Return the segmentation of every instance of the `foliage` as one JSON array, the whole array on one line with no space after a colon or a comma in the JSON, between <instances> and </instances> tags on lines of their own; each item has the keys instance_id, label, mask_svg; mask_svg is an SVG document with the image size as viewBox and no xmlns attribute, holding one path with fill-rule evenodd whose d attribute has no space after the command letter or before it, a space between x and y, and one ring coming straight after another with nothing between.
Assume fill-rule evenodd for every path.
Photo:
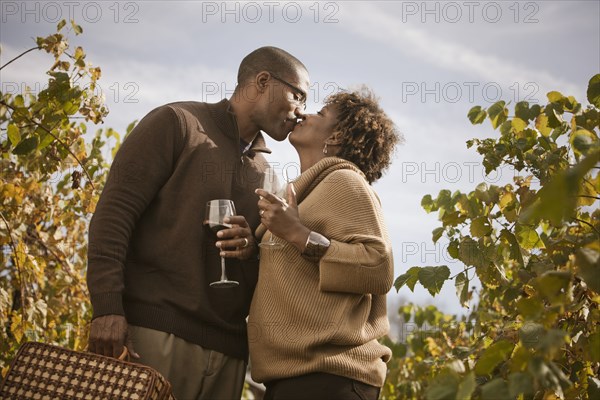
<instances>
[{"instance_id":1,"label":"foliage","mask_svg":"<svg viewBox=\"0 0 600 400\"><path fill-rule=\"evenodd\" d=\"M449 241L448 253L464 265L463 270L452 277L448 266L413 267L397 279L396 288L406 285L412 290L418 282L435 296L447 280L454 280L459 301L467 307L475 293L473 273L481 284L477 304L469 314L461 317L441 314L435 307L404 306L399 310L404 320L402 341L384 340L394 351L382 397L386 399L423 398L433 399L548 398L591 399L600 397L600 308L600 243L599 178L600 74L590 80L587 95L591 105L585 108L572 97L555 92L548 93L549 104L542 106L518 102L511 117L504 101L485 109L475 106L467 115L474 125L489 119L501 136L496 139L471 140L467 143L481 154L488 174L508 164L523 174L506 186L479 184L470 194L441 190L436 198L426 195L421 204L428 213L437 211L441 225L431 233L435 243L444 235ZM0 93L1 164L0 197L0 260L0 366L3 376L18 346L26 340L38 340L77 349L85 349L90 309L85 281L87 224L94 209L108 169L102 152L111 140L120 143L120 136L110 128L87 135L87 123L101 124L108 111L95 87L102 71L86 62L81 46L70 52L67 38L61 32L68 24L61 20L54 35L37 39L37 46L1 67L3 69L29 51L42 50L53 56L47 87L38 93ZM69 28L77 35L83 30L72 21Z\"/></svg>"},{"instance_id":2,"label":"foliage","mask_svg":"<svg viewBox=\"0 0 600 400\"><path fill-rule=\"evenodd\" d=\"M97 84L102 70L86 62L84 49L77 47L71 55L67 37L60 33L67 24L64 20L57 25L57 33L44 38L36 38L37 46L26 51L0 68L3 69L31 51L42 50L54 56L47 85L40 93L0 93L0 145L2 152L0 163L2 174L0 184L0 247L0 327L0 369L4 378L19 346L26 341L35 340L81 350L86 349L91 309L85 280L88 224L110 166L102 153L109 149L113 157L120 144L120 135L111 128L98 130L93 136L87 134L87 121L99 125L108 112ZM243 399L260 395L260 390L245 382ZM71 29L77 36L83 32L82 28L71 21ZM134 121L126 129L127 134L134 128Z\"/></svg>"},{"instance_id":3,"label":"foliage","mask_svg":"<svg viewBox=\"0 0 600 400\"><path fill-rule=\"evenodd\" d=\"M29 51L42 50L53 57L47 84L39 93L0 93L0 144L1 150L0 211L0 327L0 367L3 377L19 345L28 340L37 340L78 349L86 348L87 341L87 326L91 313L85 281L87 226L90 214L94 209L107 172L107 165L101 152L111 137L119 144L119 135L111 129L99 130L93 135L86 135L88 122L100 124L108 111L96 87L102 71L86 61L86 54L80 46L71 51L66 35L61 34L67 24L64 20L58 24L57 33L36 39L37 46L23 53L0 68L5 68ZM78 35L83 30L71 20L69 30Z\"/></svg>"},{"instance_id":4,"label":"foliage","mask_svg":"<svg viewBox=\"0 0 600 400\"><path fill-rule=\"evenodd\" d=\"M467 147L476 147L488 174L508 165L518 172L513 183L502 186L480 184L470 193L440 191L437 197L424 196L421 205L428 212L437 212L441 225L432 232L433 243L445 235L449 241L448 254L463 264L463 270L451 277L447 266L412 267L395 281L396 289L406 285L412 290L418 281L435 296L446 280L453 280L460 303L467 308L476 288L470 287L476 276L482 287L478 291L478 303L468 315L461 317L444 315L433 307L423 309L409 305L401 308L406 336L399 344L388 341L396 356L389 366L388 380L383 391L384 399L426 398L431 400L452 399L597 399L600 394L600 294L600 211L598 207L600 188L599 164L600 160L600 74L589 80L588 100L591 104L585 108L572 97L556 92L548 92L548 104L541 106L518 102L511 116L505 102L499 101L487 109L473 107L467 115L472 124L481 124L488 118L500 137L467 141Z\"/></svg>"}]
</instances>

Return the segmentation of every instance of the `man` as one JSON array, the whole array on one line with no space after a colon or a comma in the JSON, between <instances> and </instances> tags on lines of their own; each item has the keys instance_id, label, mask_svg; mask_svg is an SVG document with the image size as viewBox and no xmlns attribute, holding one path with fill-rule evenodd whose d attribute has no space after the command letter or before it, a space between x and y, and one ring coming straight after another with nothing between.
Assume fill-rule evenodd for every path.
<instances>
[{"instance_id":1,"label":"man","mask_svg":"<svg viewBox=\"0 0 600 400\"><path fill-rule=\"evenodd\" d=\"M124 344L138 362L154 367L170 381L177 399L240 399L248 355L246 319L257 278L257 246L252 234L260 221L254 189L259 188L266 161L261 153L269 153L260 130L279 142L284 140L302 114L309 85L307 68L289 53L274 47L261 47L242 59L238 73L238 83L231 99L214 104L195 102L173 103L157 108L144 117L126 139L117 153L90 225L87 278L93 309L89 348L93 352L115 357L121 355ZM219 250L202 226L207 201L220 198L233 200L239 217L232 217L233 228L224 230L217 244L223 249L235 248L241 260L227 259L227 276L241 284L234 288L216 288L208 285L220 277Z\"/></svg>"}]
</instances>

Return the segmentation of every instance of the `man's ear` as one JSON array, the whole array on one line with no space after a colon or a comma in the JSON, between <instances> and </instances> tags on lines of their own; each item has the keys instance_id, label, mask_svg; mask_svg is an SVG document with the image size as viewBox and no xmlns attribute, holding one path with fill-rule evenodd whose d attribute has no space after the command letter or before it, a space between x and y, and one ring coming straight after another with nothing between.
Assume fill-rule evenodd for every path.
<instances>
[{"instance_id":1,"label":"man's ear","mask_svg":"<svg viewBox=\"0 0 600 400\"><path fill-rule=\"evenodd\" d=\"M256 86L259 93L264 93L267 89L269 80L271 79L271 76L269 72L265 71L261 71L256 75L255 80Z\"/></svg>"}]
</instances>

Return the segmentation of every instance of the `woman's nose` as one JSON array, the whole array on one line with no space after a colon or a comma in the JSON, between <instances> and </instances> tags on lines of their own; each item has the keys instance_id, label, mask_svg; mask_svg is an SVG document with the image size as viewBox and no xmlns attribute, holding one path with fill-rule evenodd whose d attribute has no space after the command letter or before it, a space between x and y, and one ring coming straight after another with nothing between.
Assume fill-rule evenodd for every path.
<instances>
[{"instance_id":1,"label":"woman's nose","mask_svg":"<svg viewBox=\"0 0 600 400\"><path fill-rule=\"evenodd\" d=\"M297 120L301 121L306 119L307 114L305 114L303 110L298 107L297 106L294 112Z\"/></svg>"}]
</instances>

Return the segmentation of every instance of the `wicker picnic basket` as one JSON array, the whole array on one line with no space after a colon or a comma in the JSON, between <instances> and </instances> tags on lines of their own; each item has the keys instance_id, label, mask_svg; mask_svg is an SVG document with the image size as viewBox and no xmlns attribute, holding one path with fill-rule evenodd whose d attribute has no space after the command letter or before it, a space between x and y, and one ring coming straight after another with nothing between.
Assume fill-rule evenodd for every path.
<instances>
[{"instance_id":1,"label":"wicker picnic basket","mask_svg":"<svg viewBox=\"0 0 600 400\"><path fill-rule=\"evenodd\" d=\"M164 400L173 399L170 383L155 370L149 367L91 353L76 351L38 342L27 342L21 346L9 370L5 380L0 385L0 399L38 399L42 400L69 399L111 399L144 400Z\"/></svg>"}]
</instances>

